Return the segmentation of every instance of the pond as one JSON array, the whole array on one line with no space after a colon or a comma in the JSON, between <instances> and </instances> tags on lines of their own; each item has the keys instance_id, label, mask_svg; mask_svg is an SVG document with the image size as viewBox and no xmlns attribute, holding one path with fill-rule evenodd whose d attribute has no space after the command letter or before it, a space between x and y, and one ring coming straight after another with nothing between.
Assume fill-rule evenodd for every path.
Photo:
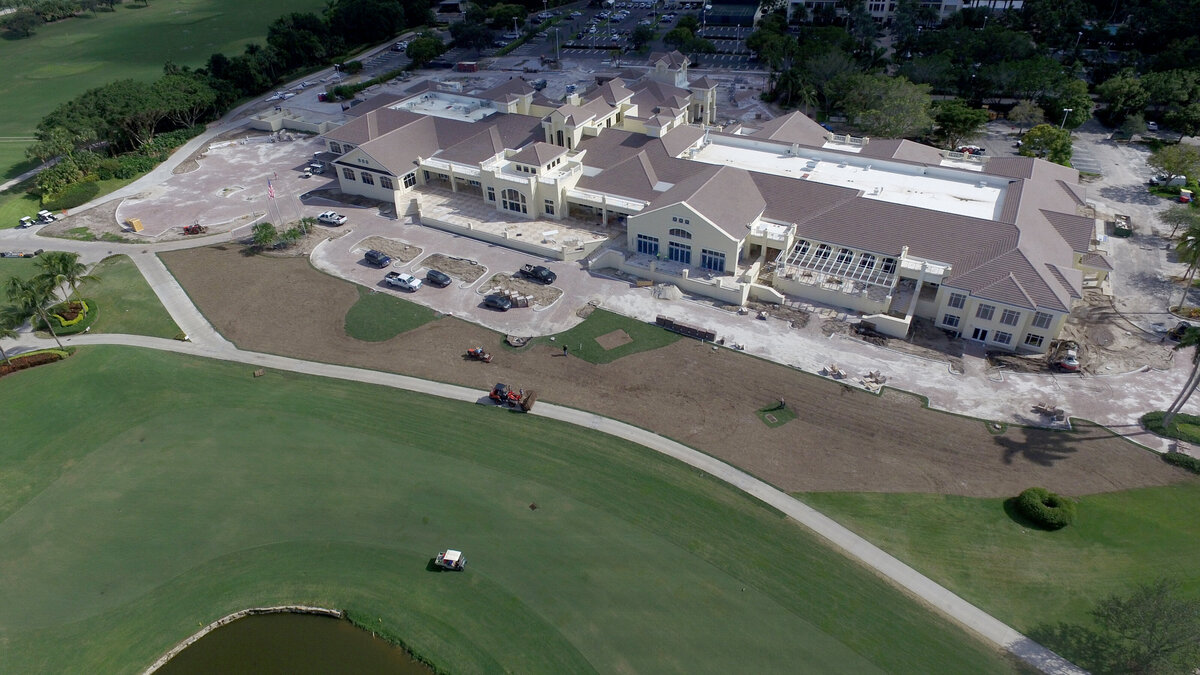
<instances>
[{"instance_id":1,"label":"pond","mask_svg":"<svg viewBox=\"0 0 1200 675\"><path fill-rule=\"evenodd\" d=\"M407 652L354 626L348 621L320 615L280 613L248 616L216 629L185 649L156 672L162 675L185 675L218 673L293 674L390 673L400 675L429 675L430 669L412 658Z\"/></svg>"}]
</instances>

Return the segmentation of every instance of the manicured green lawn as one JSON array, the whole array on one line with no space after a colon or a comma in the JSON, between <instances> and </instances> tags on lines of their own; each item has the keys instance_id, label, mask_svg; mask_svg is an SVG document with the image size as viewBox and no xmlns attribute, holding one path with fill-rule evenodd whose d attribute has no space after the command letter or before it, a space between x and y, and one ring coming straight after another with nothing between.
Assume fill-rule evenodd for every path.
<instances>
[{"instance_id":1,"label":"manicured green lawn","mask_svg":"<svg viewBox=\"0 0 1200 675\"><path fill-rule=\"evenodd\" d=\"M584 359L592 363L608 363L634 353L656 349L672 343L681 337L659 327L601 309L596 309L580 325L557 335L552 343L547 337L541 340L556 347L567 346L570 354ZM606 351L595 339L622 329L633 341Z\"/></svg>"},{"instance_id":2,"label":"manicured green lawn","mask_svg":"<svg viewBox=\"0 0 1200 675\"><path fill-rule=\"evenodd\" d=\"M87 90L124 77L151 81L161 75L164 62L169 60L179 65L202 66L213 52L232 56L241 53L246 43L263 42L267 25L286 12L318 12L327 4L322 0L257 0L249 3L236 0L174 0L170 1L118 5L115 12L85 13L78 18L40 26L30 39L0 39L0 62L8 66L0 71L0 93L6 102L4 115L0 115L0 138L30 138L39 120L58 105ZM24 161L25 142L0 142L0 175L17 174L16 165Z\"/></svg>"},{"instance_id":3,"label":"manicured green lawn","mask_svg":"<svg viewBox=\"0 0 1200 675\"><path fill-rule=\"evenodd\" d=\"M416 328L436 318L436 313L427 307L384 292L375 292L362 286L358 287L359 299L347 312L345 319L345 329L347 334L356 339L371 342L385 341L405 332Z\"/></svg>"},{"instance_id":4,"label":"manicured green lawn","mask_svg":"<svg viewBox=\"0 0 1200 675\"><path fill-rule=\"evenodd\" d=\"M1195 562L1200 559L1200 481L1195 480L1172 486L1093 495L1079 499L1077 522L1061 531L1049 532L1022 526L1006 513L1004 500L916 494L823 493L802 495L802 499L1020 631L1029 631L1039 625L1060 622L1087 624L1089 611L1099 599L1165 575L1180 579L1186 593L1200 597L1200 577L1195 574Z\"/></svg>"},{"instance_id":5,"label":"manicured green lawn","mask_svg":"<svg viewBox=\"0 0 1200 675\"><path fill-rule=\"evenodd\" d=\"M451 673L663 672L964 673L1012 672L1011 663L839 555L773 510L696 471L622 441L537 417L373 386L274 372L254 379L253 367L130 348L88 346L64 362L0 378L0 408L8 413L0 455L0 661L9 672L136 672L202 625L233 610L255 605L301 602L344 608L359 622L396 637ZM448 547L464 549L470 562L462 574L426 571L431 556Z\"/></svg>"},{"instance_id":6,"label":"manicured green lawn","mask_svg":"<svg viewBox=\"0 0 1200 675\"><path fill-rule=\"evenodd\" d=\"M99 314L91 330L95 332L136 334L174 339L180 330L129 257L124 255L116 255L103 260L89 273L100 277L100 282L86 284L82 289L82 293L96 302Z\"/></svg>"},{"instance_id":7,"label":"manicured green lawn","mask_svg":"<svg viewBox=\"0 0 1200 675\"><path fill-rule=\"evenodd\" d=\"M6 282L11 277L18 277L24 279L30 278L41 272L35 266L36 258L0 258L0 285ZM0 303L7 302L7 297L0 292Z\"/></svg>"},{"instance_id":8,"label":"manicured green lawn","mask_svg":"<svg viewBox=\"0 0 1200 675\"><path fill-rule=\"evenodd\" d=\"M7 229L16 227L22 217L35 215L41 208L39 199L26 193L23 183L21 188L16 187L4 192L0 192L0 229Z\"/></svg>"}]
</instances>

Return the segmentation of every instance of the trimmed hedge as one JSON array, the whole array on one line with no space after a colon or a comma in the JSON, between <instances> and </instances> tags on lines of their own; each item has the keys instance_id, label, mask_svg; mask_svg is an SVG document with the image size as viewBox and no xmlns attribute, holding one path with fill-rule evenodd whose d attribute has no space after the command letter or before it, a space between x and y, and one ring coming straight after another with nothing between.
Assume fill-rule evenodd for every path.
<instances>
[{"instance_id":1,"label":"trimmed hedge","mask_svg":"<svg viewBox=\"0 0 1200 675\"><path fill-rule=\"evenodd\" d=\"M1023 491L1017 498L1016 506L1021 515L1038 526L1050 530L1057 530L1073 523L1076 515L1076 505L1073 500L1050 492L1044 488L1032 487Z\"/></svg>"},{"instance_id":2,"label":"trimmed hedge","mask_svg":"<svg viewBox=\"0 0 1200 675\"><path fill-rule=\"evenodd\" d=\"M65 325L61 325L62 323L52 311L61 305L54 307L49 314L57 324L54 331L57 336L62 337L78 334L86 331L95 321L98 316L98 308L95 301L81 300L86 310L77 320ZM38 323L40 330L48 330L45 324L39 320Z\"/></svg>"},{"instance_id":3,"label":"trimmed hedge","mask_svg":"<svg viewBox=\"0 0 1200 675\"><path fill-rule=\"evenodd\" d=\"M1180 413L1175 416L1169 429L1163 429L1162 422L1166 412L1162 411L1154 411L1144 414L1141 418L1142 425L1149 431L1162 436L1182 440L1189 443L1200 444L1200 417L1193 415Z\"/></svg>"},{"instance_id":4,"label":"trimmed hedge","mask_svg":"<svg viewBox=\"0 0 1200 675\"><path fill-rule=\"evenodd\" d=\"M1200 474L1200 459L1181 453L1171 452L1173 453L1165 453L1161 455L1162 459L1168 463L1178 466L1197 474Z\"/></svg>"},{"instance_id":5,"label":"trimmed hedge","mask_svg":"<svg viewBox=\"0 0 1200 675\"><path fill-rule=\"evenodd\" d=\"M47 199L43 199L42 206L45 210L56 211L75 208L90 201L99 193L100 188L97 183L90 181L71 184L63 190Z\"/></svg>"}]
</instances>

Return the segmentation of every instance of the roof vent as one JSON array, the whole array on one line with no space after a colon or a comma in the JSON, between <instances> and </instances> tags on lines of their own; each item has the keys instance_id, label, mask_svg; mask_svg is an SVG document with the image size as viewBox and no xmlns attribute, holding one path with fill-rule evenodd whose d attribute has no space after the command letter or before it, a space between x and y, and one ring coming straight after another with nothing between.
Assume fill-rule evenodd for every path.
<instances>
[{"instance_id":1,"label":"roof vent","mask_svg":"<svg viewBox=\"0 0 1200 675\"><path fill-rule=\"evenodd\" d=\"M985 181L980 181L976 184L978 188L983 188L987 187L987 185Z\"/></svg>"}]
</instances>

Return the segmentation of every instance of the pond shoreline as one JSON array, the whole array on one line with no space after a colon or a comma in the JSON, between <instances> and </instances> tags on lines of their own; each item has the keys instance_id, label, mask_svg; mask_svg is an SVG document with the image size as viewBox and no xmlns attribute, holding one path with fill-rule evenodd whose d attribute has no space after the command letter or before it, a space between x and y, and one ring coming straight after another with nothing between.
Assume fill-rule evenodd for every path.
<instances>
[{"instance_id":1,"label":"pond shoreline","mask_svg":"<svg viewBox=\"0 0 1200 675\"><path fill-rule=\"evenodd\" d=\"M143 671L141 675L150 675L160 669L181 652L216 629L239 619L253 615L286 613L297 614L307 614L328 616L340 619L345 618L345 612L342 610L300 605L286 605L271 607L251 608L237 611L211 623L178 644Z\"/></svg>"}]
</instances>

